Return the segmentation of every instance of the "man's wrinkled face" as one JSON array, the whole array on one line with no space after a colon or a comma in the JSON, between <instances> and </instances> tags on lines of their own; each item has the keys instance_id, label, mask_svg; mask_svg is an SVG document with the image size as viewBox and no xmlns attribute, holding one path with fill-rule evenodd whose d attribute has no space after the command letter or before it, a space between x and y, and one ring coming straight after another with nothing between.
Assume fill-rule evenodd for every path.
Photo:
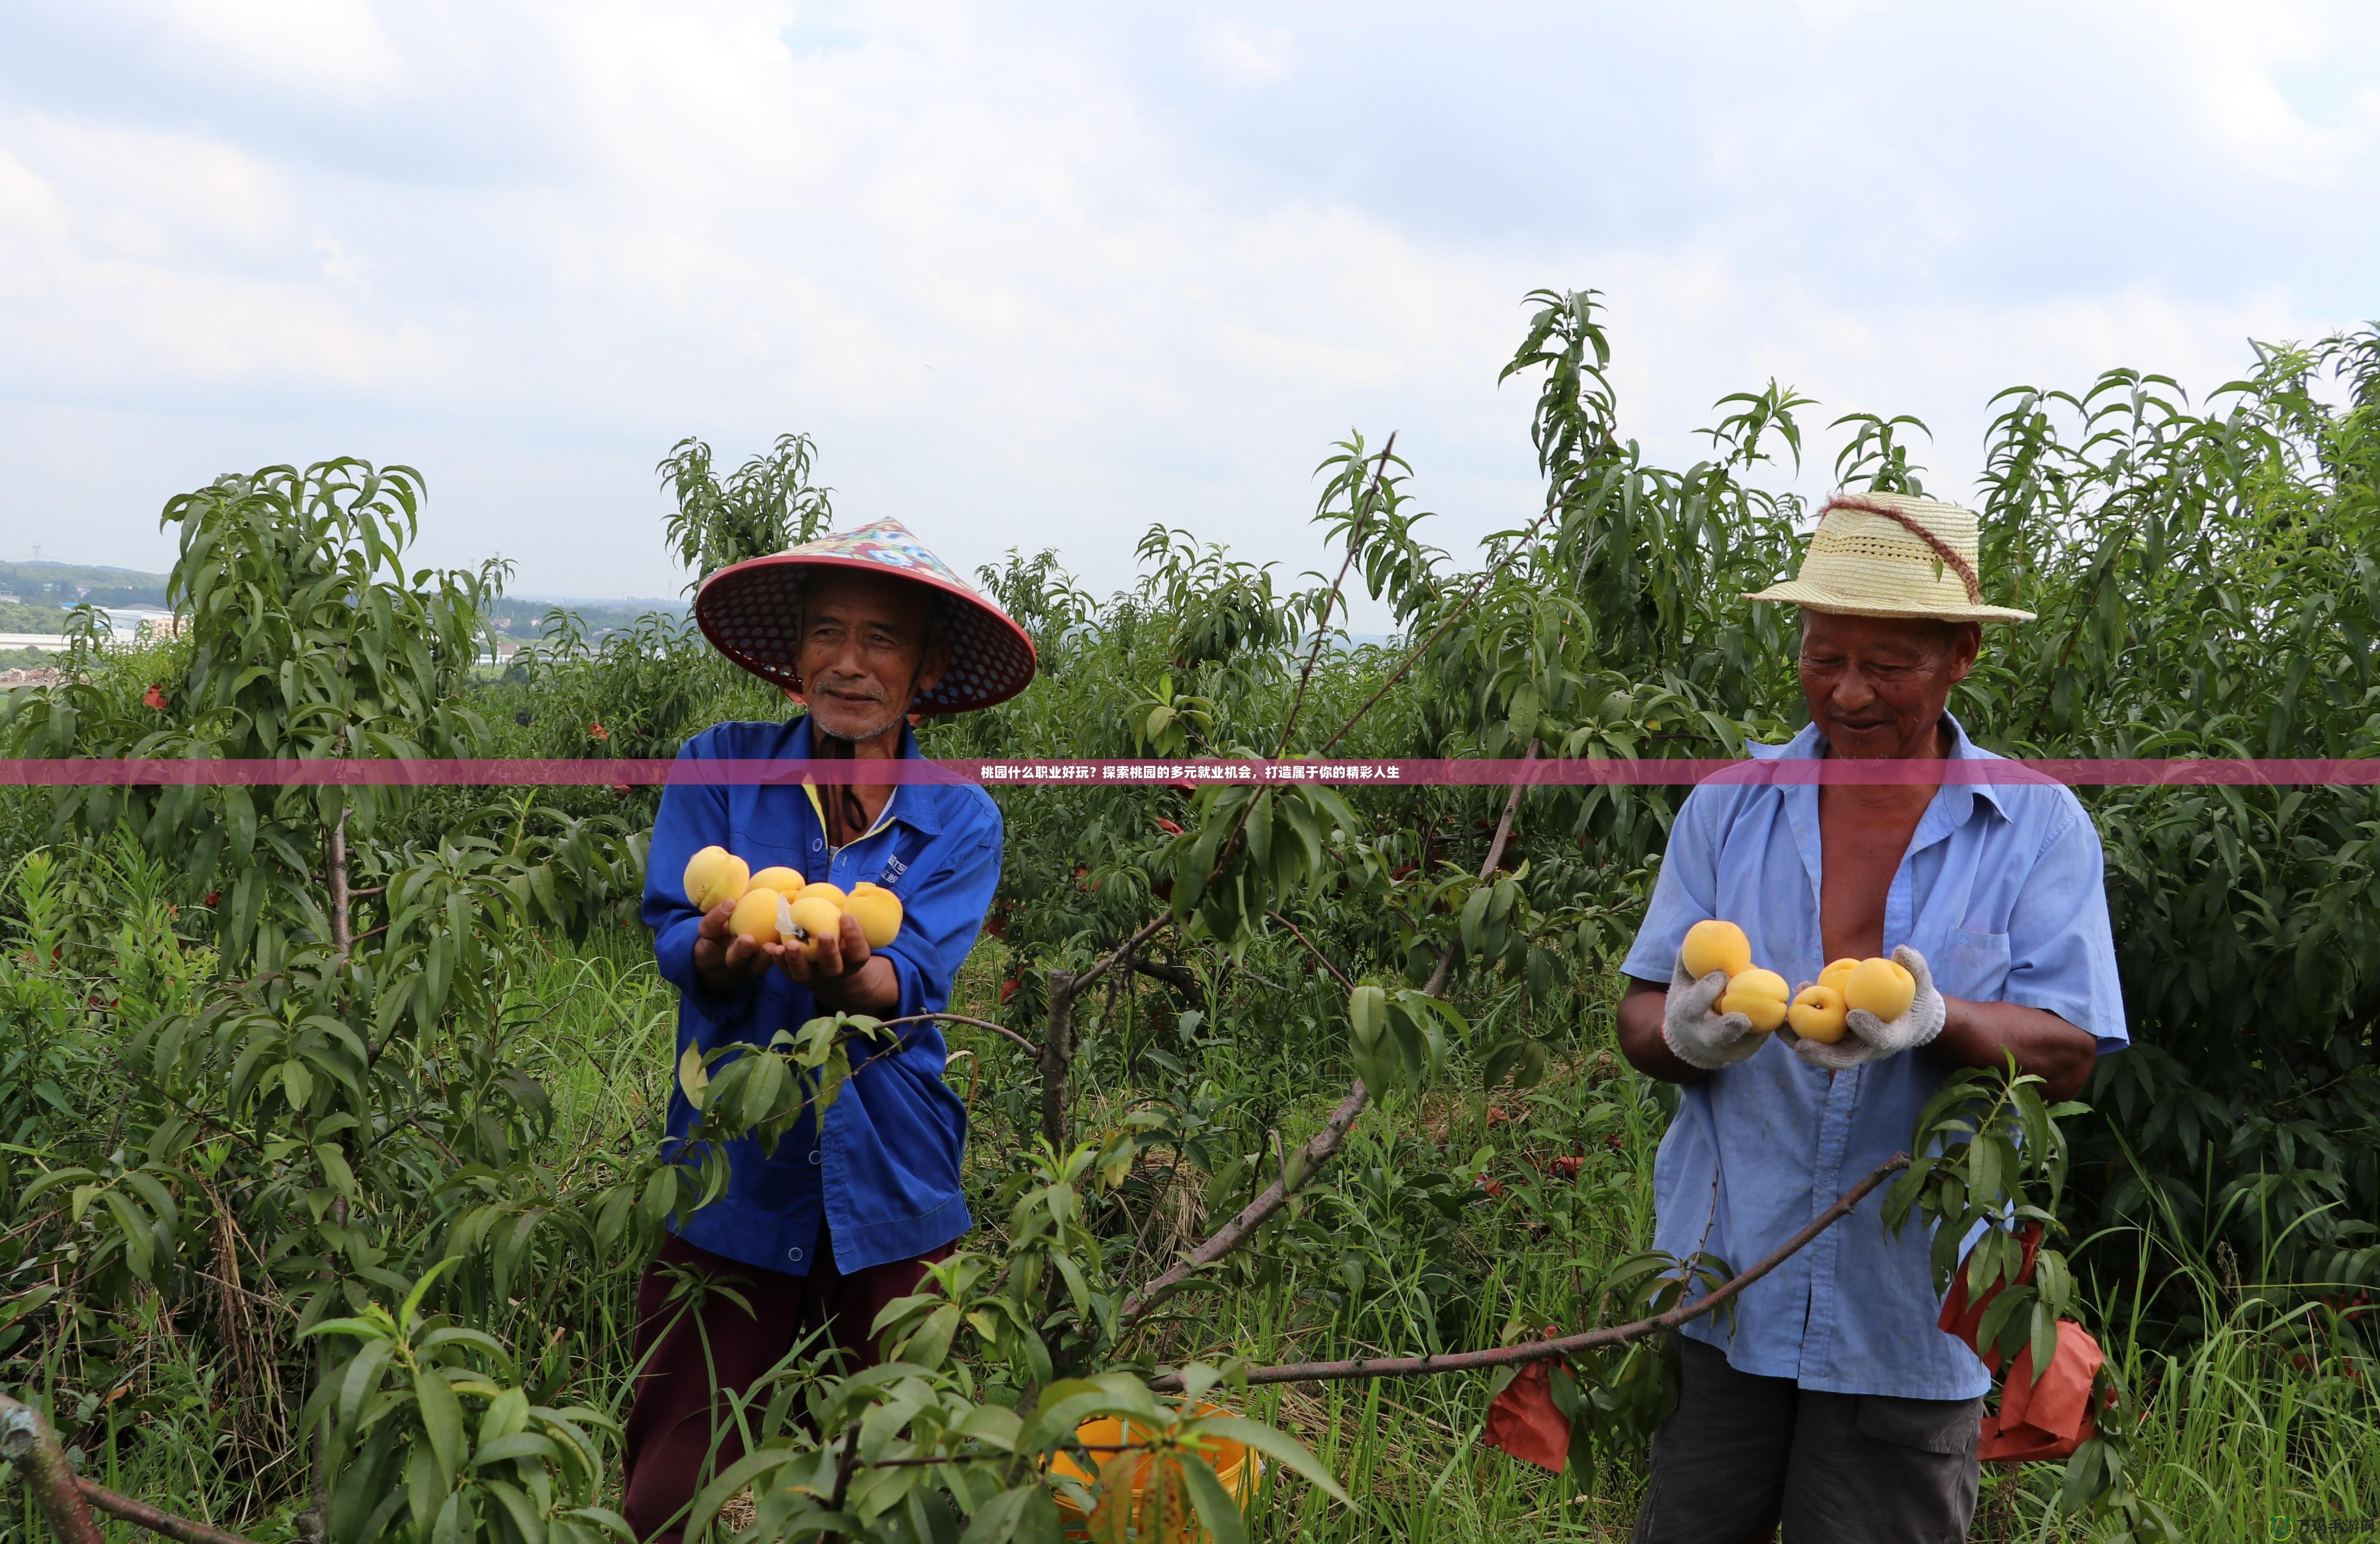
<instances>
[{"instance_id":1,"label":"man's wrinkled face","mask_svg":"<svg viewBox=\"0 0 2380 1544\"><path fill-rule=\"evenodd\" d=\"M1803 610L1799 674L1811 718L1837 754L1856 759L1927 756L1952 687L1969 675L1980 648L1979 625L1922 619L1858 617Z\"/></svg>"},{"instance_id":2,"label":"man's wrinkled face","mask_svg":"<svg viewBox=\"0 0 2380 1544\"><path fill-rule=\"evenodd\" d=\"M798 667L806 698L817 728L837 738L857 742L870 740L898 726L915 697L932 688L941 676L945 650L927 648L932 600L925 590L902 579L830 570L812 578L806 595Z\"/></svg>"}]
</instances>

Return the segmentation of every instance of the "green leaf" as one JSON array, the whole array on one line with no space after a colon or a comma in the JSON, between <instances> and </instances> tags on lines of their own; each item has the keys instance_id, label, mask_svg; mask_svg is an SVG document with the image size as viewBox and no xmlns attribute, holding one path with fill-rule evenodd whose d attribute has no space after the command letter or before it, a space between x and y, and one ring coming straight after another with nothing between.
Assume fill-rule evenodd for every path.
<instances>
[{"instance_id":1,"label":"green leaf","mask_svg":"<svg viewBox=\"0 0 2380 1544\"><path fill-rule=\"evenodd\" d=\"M1200 1457L1193 1453L1181 1459L1181 1472L1197 1516L1214 1544L1247 1544L1246 1521L1236 1501L1226 1491L1211 1467Z\"/></svg>"},{"instance_id":2,"label":"green leaf","mask_svg":"<svg viewBox=\"0 0 2380 1544\"><path fill-rule=\"evenodd\" d=\"M683 1531L688 1538L699 1537L706 1531L726 1501L756 1479L805 1455L792 1449L771 1448L747 1453L723 1471L696 1496Z\"/></svg>"},{"instance_id":3,"label":"green leaf","mask_svg":"<svg viewBox=\"0 0 2380 1544\"><path fill-rule=\"evenodd\" d=\"M453 1388L441 1370L424 1368L414 1370L412 1383L416 1404L439 1470L442 1487L451 1489L462 1461L464 1440L461 1408Z\"/></svg>"},{"instance_id":4,"label":"green leaf","mask_svg":"<svg viewBox=\"0 0 2380 1544\"><path fill-rule=\"evenodd\" d=\"M1386 1027L1388 998L1382 988L1371 985L1359 985L1350 992L1349 1010L1354 1045L1358 1052L1368 1053L1374 1050Z\"/></svg>"},{"instance_id":5,"label":"green leaf","mask_svg":"<svg viewBox=\"0 0 2380 1544\"><path fill-rule=\"evenodd\" d=\"M1329 1495L1345 1504L1353 1504L1351 1498L1319 1459L1293 1437L1266 1424L1238 1416L1213 1416L1200 1419L1188 1429L1199 1437L1216 1436L1271 1456Z\"/></svg>"}]
</instances>

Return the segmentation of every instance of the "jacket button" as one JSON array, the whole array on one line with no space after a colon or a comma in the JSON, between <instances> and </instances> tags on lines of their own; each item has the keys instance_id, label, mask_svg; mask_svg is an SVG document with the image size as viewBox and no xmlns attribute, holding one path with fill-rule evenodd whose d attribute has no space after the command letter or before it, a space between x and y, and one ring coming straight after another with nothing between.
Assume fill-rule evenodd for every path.
<instances>
[{"instance_id":1,"label":"jacket button","mask_svg":"<svg viewBox=\"0 0 2380 1544\"><path fill-rule=\"evenodd\" d=\"M820 1164L821 1159L820 1149L812 1149L808 1155L808 1161L813 1165Z\"/></svg>"},{"instance_id":2,"label":"jacket button","mask_svg":"<svg viewBox=\"0 0 2380 1544\"><path fill-rule=\"evenodd\" d=\"M803 1258L803 1250L798 1247L789 1249L788 1256L789 1260L798 1262Z\"/></svg>"}]
</instances>

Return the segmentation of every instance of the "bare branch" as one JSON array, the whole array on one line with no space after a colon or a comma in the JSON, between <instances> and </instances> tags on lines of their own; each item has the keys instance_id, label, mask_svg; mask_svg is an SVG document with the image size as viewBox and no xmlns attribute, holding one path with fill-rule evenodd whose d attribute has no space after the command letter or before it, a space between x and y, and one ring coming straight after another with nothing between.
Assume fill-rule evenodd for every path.
<instances>
[{"instance_id":1,"label":"bare branch","mask_svg":"<svg viewBox=\"0 0 2380 1544\"><path fill-rule=\"evenodd\" d=\"M1139 929L1116 950L1093 966L1072 977L1068 991L1077 995L1104 976L1165 926L1170 919L1170 914L1161 914Z\"/></svg>"},{"instance_id":2,"label":"bare branch","mask_svg":"<svg viewBox=\"0 0 2380 1544\"><path fill-rule=\"evenodd\" d=\"M1038 1056L1041 1048L1015 1031L995 1022L948 1013L927 1013L880 1021L883 1027L922 1022L938 1022L956 1023L999 1034L1013 1041L1029 1053Z\"/></svg>"},{"instance_id":3,"label":"bare branch","mask_svg":"<svg viewBox=\"0 0 2380 1544\"><path fill-rule=\"evenodd\" d=\"M113 1491L83 1477L77 1481L82 1496L91 1507L142 1528L186 1544L252 1544L243 1537L188 1519Z\"/></svg>"},{"instance_id":4,"label":"bare branch","mask_svg":"<svg viewBox=\"0 0 2380 1544\"><path fill-rule=\"evenodd\" d=\"M1565 1356L1572 1353L1625 1344L1681 1326L1717 1308L1767 1274L1844 1217L1891 1174L1908 1166L1910 1159L1904 1152L1880 1165L1772 1253L1699 1299L1652 1318L1571 1335L1477 1351L1408 1357L1374 1357L1329 1362L1284 1364L1247 1369L1249 1383L1321 1381L1420 1376L1527 1363ZM1150 1380L1151 1389L1166 1392L1180 1391L1180 1376L1167 1373Z\"/></svg>"},{"instance_id":5,"label":"bare branch","mask_svg":"<svg viewBox=\"0 0 2380 1544\"><path fill-rule=\"evenodd\" d=\"M59 1544L104 1544L103 1535L91 1515L89 1507L55 1432L34 1409L0 1393L0 1456L15 1465L36 1500Z\"/></svg>"}]
</instances>

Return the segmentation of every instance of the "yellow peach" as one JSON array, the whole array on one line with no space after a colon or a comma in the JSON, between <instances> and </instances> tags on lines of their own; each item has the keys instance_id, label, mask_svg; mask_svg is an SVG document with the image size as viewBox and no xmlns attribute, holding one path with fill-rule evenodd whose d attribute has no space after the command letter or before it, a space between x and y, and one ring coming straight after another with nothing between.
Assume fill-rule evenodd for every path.
<instances>
[{"instance_id":1,"label":"yellow peach","mask_svg":"<svg viewBox=\"0 0 2380 1544\"><path fill-rule=\"evenodd\" d=\"M805 888L806 881L799 871L784 866L772 866L755 872L748 881L747 890L763 888L772 890L788 896L798 894Z\"/></svg>"},{"instance_id":2,"label":"yellow peach","mask_svg":"<svg viewBox=\"0 0 2380 1544\"><path fill-rule=\"evenodd\" d=\"M847 899L845 893L839 887L828 881L814 881L801 888L793 897L797 900L813 898L826 900L840 909L844 908Z\"/></svg>"},{"instance_id":3,"label":"yellow peach","mask_svg":"<svg viewBox=\"0 0 2380 1544\"><path fill-rule=\"evenodd\" d=\"M1827 986L1840 993L1842 990L1844 982L1860 963L1856 957L1845 957L1829 962L1821 972L1815 984Z\"/></svg>"},{"instance_id":4,"label":"yellow peach","mask_svg":"<svg viewBox=\"0 0 2380 1544\"><path fill-rule=\"evenodd\" d=\"M722 903L738 899L749 886L750 875L747 862L715 845L703 847L691 857L684 873L685 889L690 905L706 913Z\"/></svg>"},{"instance_id":5,"label":"yellow peach","mask_svg":"<svg viewBox=\"0 0 2380 1544\"><path fill-rule=\"evenodd\" d=\"M834 935L838 931L843 914L842 908L827 898L806 894L790 901L786 919L789 923L787 942L799 941L814 951L819 937Z\"/></svg>"},{"instance_id":6,"label":"yellow peach","mask_svg":"<svg viewBox=\"0 0 2380 1544\"><path fill-rule=\"evenodd\" d=\"M1695 923L1684 938L1680 958L1688 976L1698 980L1714 971L1724 971L1731 978L1752 967L1752 958L1748 938L1740 927L1730 921L1713 919Z\"/></svg>"},{"instance_id":7,"label":"yellow peach","mask_svg":"<svg viewBox=\"0 0 2380 1544\"><path fill-rule=\"evenodd\" d=\"M1790 989L1784 979L1774 971L1752 967L1733 975L1717 1007L1721 1014L1741 1014L1750 1019L1755 1031L1764 1033L1773 1031L1786 1021Z\"/></svg>"},{"instance_id":8,"label":"yellow peach","mask_svg":"<svg viewBox=\"0 0 2380 1544\"><path fill-rule=\"evenodd\" d=\"M1892 959L1872 958L1862 961L1847 979L1841 991L1848 1008L1863 1010L1888 1023L1900 1018L1908 1012L1914 999L1915 982L1910 972Z\"/></svg>"},{"instance_id":9,"label":"yellow peach","mask_svg":"<svg viewBox=\"0 0 2380 1544\"><path fill-rule=\"evenodd\" d=\"M904 917L902 903L893 893L869 882L854 887L845 904L846 912L859 920L865 937L871 949L883 948L898 935Z\"/></svg>"},{"instance_id":10,"label":"yellow peach","mask_svg":"<svg viewBox=\"0 0 2380 1544\"><path fill-rule=\"evenodd\" d=\"M766 943L780 942L782 937L780 924L783 894L772 888L754 886L738 900L726 926L732 933L752 938L756 942Z\"/></svg>"},{"instance_id":11,"label":"yellow peach","mask_svg":"<svg viewBox=\"0 0 2380 1544\"><path fill-rule=\"evenodd\" d=\"M1824 1043L1832 1043L1840 1039L1846 1031L1846 1004L1842 994L1836 987L1822 983L1810 984L1796 995L1787 1013L1787 1020L1800 1038Z\"/></svg>"}]
</instances>

